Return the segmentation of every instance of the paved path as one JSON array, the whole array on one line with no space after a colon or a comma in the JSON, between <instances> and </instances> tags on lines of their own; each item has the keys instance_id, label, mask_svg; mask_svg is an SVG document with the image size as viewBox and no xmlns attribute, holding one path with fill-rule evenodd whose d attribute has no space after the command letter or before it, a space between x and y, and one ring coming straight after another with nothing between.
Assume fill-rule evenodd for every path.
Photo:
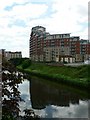
<instances>
[{"instance_id":1,"label":"paved path","mask_svg":"<svg viewBox=\"0 0 90 120\"><path fill-rule=\"evenodd\" d=\"M78 66L85 65L87 64L81 63L69 63L67 64L63 64L66 66L72 66L77 67Z\"/></svg>"}]
</instances>

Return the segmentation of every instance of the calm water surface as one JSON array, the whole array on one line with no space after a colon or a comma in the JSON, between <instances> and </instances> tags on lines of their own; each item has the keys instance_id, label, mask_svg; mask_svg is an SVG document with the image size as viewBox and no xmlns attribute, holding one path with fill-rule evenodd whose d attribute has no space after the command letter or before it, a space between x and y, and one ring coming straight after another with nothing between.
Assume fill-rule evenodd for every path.
<instances>
[{"instance_id":1,"label":"calm water surface","mask_svg":"<svg viewBox=\"0 0 90 120\"><path fill-rule=\"evenodd\" d=\"M24 99L25 102L23 102L23 101L19 103L20 105L21 113L20 111L21 116L23 113L22 111L26 108L32 108L35 112L35 113L43 118L88 118L89 111L88 108L88 101L89 101L87 97L85 97L85 95L81 94L84 92L77 92L77 90L74 90L70 88L66 87L62 85L59 85L53 84L47 81L43 80L42 80L39 78L33 78L29 80L25 79L22 84L19 85L19 89L21 93L21 98Z\"/></svg>"}]
</instances>

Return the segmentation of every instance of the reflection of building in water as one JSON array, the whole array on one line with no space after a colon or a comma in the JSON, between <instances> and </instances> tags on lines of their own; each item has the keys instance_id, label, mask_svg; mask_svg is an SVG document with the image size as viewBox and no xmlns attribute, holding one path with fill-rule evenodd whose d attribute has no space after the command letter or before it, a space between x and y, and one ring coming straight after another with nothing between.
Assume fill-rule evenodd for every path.
<instances>
[{"instance_id":1,"label":"reflection of building in water","mask_svg":"<svg viewBox=\"0 0 90 120\"><path fill-rule=\"evenodd\" d=\"M30 88L31 100L32 108L37 109L42 109L46 107L47 105L51 105L64 106L69 106L69 103L78 104L79 104L79 96L76 95L71 93L72 92L68 92L62 88L58 89L59 88L51 87L51 86L47 84L47 85L41 82L39 81L41 80L36 80L32 79L30 83Z\"/></svg>"}]
</instances>

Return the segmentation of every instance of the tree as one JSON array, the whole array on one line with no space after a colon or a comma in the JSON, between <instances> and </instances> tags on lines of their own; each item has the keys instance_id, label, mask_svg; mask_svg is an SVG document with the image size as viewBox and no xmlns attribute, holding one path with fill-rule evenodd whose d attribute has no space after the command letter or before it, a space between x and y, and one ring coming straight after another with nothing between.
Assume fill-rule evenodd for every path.
<instances>
[{"instance_id":1,"label":"tree","mask_svg":"<svg viewBox=\"0 0 90 120\"><path fill-rule=\"evenodd\" d=\"M20 96L20 93L18 89L18 84L22 83L22 76L19 71L17 76L16 72L17 73L15 66L11 63L5 60L4 59L2 66L3 64L2 72L3 70L2 75L2 120L18 120L20 116L19 115L20 110L19 107L19 101L23 101L22 100ZM31 118L40 118L36 115L35 114L33 110L33 114L35 116L31 116L32 110L30 111L29 112L29 116L27 116L27 110L25 116L23 117L21 116L22 119L20 120L29 120L30 117L30 119L31 120ZM28 63L29 65L29 62Z\"/></svg>"},{"instance_id":2,"label":"tree","mask_svg":"<svg viewBox=\"0 0 90 120\"><path fill-rule=\"evenodd\" d=\"M31 65L31 60L24 60L24 62L22 64L22 68L25 69Z\"/></svg>"},{"instance_id":3,"label":"tree","mask_svg":"<svg viewBox=\"0 0 90 120\"><path fill-rule=\"evenodd\" d=\"M21 83L22 80L20 75L17 76L15 73L16 73L16 70L14 66L12 65L14 64L8 63L10 62L4 60L2 66L3 64L2 72L3 70L2 75L2 120L15 120L16 117L19 116L19 111L20 111L18 102L21 100L20 96L20 92L18 90L18 84ZM7 72L4 71L8 70L7 71Z\"/></svg>"}]
</instances>

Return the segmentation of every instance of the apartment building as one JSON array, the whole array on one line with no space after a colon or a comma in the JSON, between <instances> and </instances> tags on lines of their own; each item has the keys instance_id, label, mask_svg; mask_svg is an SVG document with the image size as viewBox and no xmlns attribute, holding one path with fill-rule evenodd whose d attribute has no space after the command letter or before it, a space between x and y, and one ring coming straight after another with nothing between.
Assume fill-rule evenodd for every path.
<instances>
[{"instance_id":1,"label":"apartment building","mask_svg":"<svg viewBox=\"0 0 90 120\"><path fill-rule=\"evenodd\" d=\"M89 58L90 52L90 44L88 40L82 40L81 38L81 41L79 36L70 36L70 33L60 34L51 34L47 32L46 33L46 28L45 28L41 26L35 26L37 27L33 27L31 31L30 38L30 46L29 50L30 52L30 56L31 60L35 61L39 61L52 62L52 61L57 62L63 62L65 61L70 63L75 62L81 62Z\"/></svg>"},{"instance_id":2,"label":"apartment building","mask_svg":"<svg viewBox=\"0 0 90 120\"><path fill-rule=\"evenodd\" d=\"M6 51L5 54L6 59L9 60L13 58L22 58L22 53L17 51L16 52Z\"/></svg>"},{"instance_id":3,"label":"apartment building","mask_svg":"<svg viewBox=\"0 0 90 120\"><path fill-rule=\"evenodd\" d=\"M83 59L83 61L86 60L90 59L90 44L89 40L85 40L81 39L80 44L81 49L80 50L82 51L80 51L82 55Z\"/></svg>"},{"instance_id":4,"label":"apartment building","mask_svg":"<svg viewBox=\"0 0 90 120\"><path fill-rule=\"evenodd\" d=\"M1 62L2 58L4 58L8 60L12 59L13 58L22 58L22 53L19 51L13 52L9 51L5 51L5 49L0 49L0 60Z\"/></svg>"},{"instance_id":5,"label":"apartment building","mask_svg":"<svg viewBox=\"0 0 90 120\"><path fill-rule=\"evenodd\" d=\"M0 63L2 63L2 60L5 56L5 49L0 49Z\"/></svg>"}]
</instances>

